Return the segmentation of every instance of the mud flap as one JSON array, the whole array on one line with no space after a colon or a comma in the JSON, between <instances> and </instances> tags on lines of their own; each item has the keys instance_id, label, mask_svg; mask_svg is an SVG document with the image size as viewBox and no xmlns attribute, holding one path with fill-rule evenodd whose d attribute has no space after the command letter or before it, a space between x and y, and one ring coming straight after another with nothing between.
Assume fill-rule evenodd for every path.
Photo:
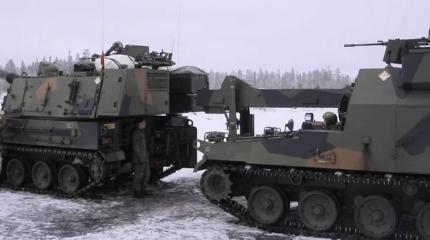
<instances>
[{"instance_id":1,"label":"mud flap","mask_svg":"<svg viewBox=\"0 0 430 240\"><path fill-rule=\"evenodd\" d=\"M197 160L197 149L195 149L194 144L195 141L197 137L197 129L194 127L187 126L189 127L175 127L175 131L177 132L179 137L179 141L178 142L180 151L179 162L179 166L185 168L193 168L196 166Z\"/></svg>"},{"instance_id":2,"label":"mud flap","mask_svg":"<svg viewBox=\"0 0 430 240\"><path fill-rule=\"evenodd\" d=\"M207 157L204 155L204 149L206 149L209 147L210 143L200 140L196 140L194 146L196 150L200 151L203 155L202 160L197 163L194 169L194 173L195 172L206 169L206 168L208 161Z\"/></svg>"},{"instance_id":3,"label":"mud flap","mask_svg":"<svg viewBox=\"0 0 430 240\"><path fill-rule=\"evenodd\" d=\"M206 167L207 160L204 156L203 159L197 163L193 171L193 172L197 172L201 170L204 170Z\"/></svg>"}]
</instances>

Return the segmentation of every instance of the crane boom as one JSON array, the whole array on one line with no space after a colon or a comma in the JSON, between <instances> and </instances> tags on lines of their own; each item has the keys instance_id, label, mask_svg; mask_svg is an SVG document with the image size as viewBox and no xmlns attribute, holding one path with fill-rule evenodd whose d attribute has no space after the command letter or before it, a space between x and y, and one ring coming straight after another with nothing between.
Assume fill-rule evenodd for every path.
<instances>
[{"instance_id":1,"label":"crane boom","mask_svg":"<svg viewBox=\"0 0 430 240\"><path fill-rule=\"evenodd\" d=\"M234 76L227 76L223 82L221 88L216 90L203 89L197 92L197 105L203 108L206 113L224 113L228 110L228 125L230 137L235 137L237 124L236 113L241 113L241 120L239 124L241 127L241 132L252 132L244 126L254 126L248 122L253 120L249 112L249 107L280 108L311 107L318 108L336 108L342 98L348 90L347 88L341 89L261 89L255 88L245 82Z\"/></svg>"}]
</instances>

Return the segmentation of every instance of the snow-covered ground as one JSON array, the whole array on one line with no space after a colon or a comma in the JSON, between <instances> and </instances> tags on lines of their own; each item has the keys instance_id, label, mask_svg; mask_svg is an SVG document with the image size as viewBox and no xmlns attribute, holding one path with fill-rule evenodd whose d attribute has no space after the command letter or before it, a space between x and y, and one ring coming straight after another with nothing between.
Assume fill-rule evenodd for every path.
<instances>
[{"instance_id":1,"label":"snow-covered ground","mask_svg":"<svg viewBox=\"0 0 430 240\"><path fill-rule=\"evenodd\" d=\"M183 169L159 182L150 195L143 199L136 199L132 197L128 187L123 187L119 189L99 189L95 197L88 199L62 199L54 197L0 189L0 239L130 239L187 239L255 239L266 240L289 239L312 239L270 233L237 224L236 219L210 204L199 191L199 183L200 173L193 173L191 169ZM265 126L275 126L283 129L284 124L291 118L295 119L296 127L301 125L305 113L312 110L308 109L269 110L253 109L256 116L256 133L261 133ZM199 138L203 137L204 131L225 130L225 120L223 115L206 115L202 113L187 115L192 119L199 130ZM314 110L316 119L320 119L325 109Z\"/></svg>"},{"instance_id":2,"label":"snow-covered ground","mask_svg":"<svg viewBox=\"0 0 430 240\"><path fill-rule=\"evenodd\" d=\"M0 239L121 239L176 240L205 239L209 240L240 239L278 240L285 239L312 239L301 237L294 237L281 234L270 233L238 224L236 219L209 203L200 192L198 188L200 173L194 173L189 169L184 169L166 178L155 187L150 195L143 199L134 199L128 190L100 190L95 198L87 199L61 199L53 197L9 190L0 190Z\"/></svg>"}]
</instances>

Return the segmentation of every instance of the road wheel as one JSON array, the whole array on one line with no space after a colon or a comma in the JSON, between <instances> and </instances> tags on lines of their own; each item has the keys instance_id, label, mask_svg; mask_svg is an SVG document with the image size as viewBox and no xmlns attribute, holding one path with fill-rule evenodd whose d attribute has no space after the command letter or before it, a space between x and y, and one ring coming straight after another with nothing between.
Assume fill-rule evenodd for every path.
<instances>
[{"instance_id":1,"label":"road wheel","mask_svg":"<svg viewBox=\"0 0 430 240\"><path fill-rule=\"evenodd\" d=\"M21 186L25 181L27 177L27 173L26 168L24 164L21 160L14 158L9 161L7 165L6 175L7 175L7 182L13 186Z\"/></svg>"},{"instance_id":2,"label":"road wheel","mask_svg":"<svg viewBox=\"0 0 430 240\"><path fill-rule=\"evenodd\" d=\"M398 222L398 214L394 205L387 199L383 197L379 196L368 196L361 200L359 204L355 207L355 222L357 226L363 234L369 237L374 238L388 238L393 235L397 226Z\"/></svg>"},{"instance_id":3,"label":"road wheel","mask_svg":"<svg viewBox=\"0 0 430 240\"><path fill-rule=\"evenodd\" d=\"M224 171L220 169L216 168L210 168L203 173L200 183L202 192L209 201L219 201L226 198L232 193L231 189L232 183L230 179L230 175Z\"/></svg>"},{"instance_id":4,"label":"road wheel","mask_svg":"<svg viewBox=\"0 0 430 240\"><path fill-rule=\"evenodd\" d=\"M272 187L266 186L261 186L259 187L255 187L252 189L248 199L248 209L251 216L254 220L261 224L269 225L277 223L285 216L289 209L289 201L286 196L277 189Z\"/></svg>"},{"instance_id":5,"label":"road wheel","mask_svg":"<svg viewBox=\"0 0 430 240\"><path fill-rule=\"evenodd\" d=\"M423 238L423 239L428 240L430 240L430 203L426 205L420 210L420 211L417 217L417 227Z\"/></svg>"},{"instance_id":6,"label":"road wheel","mask_svg":"<svg viewBox=\"0 0 430 240\"><path fill-rule=\"evenodd\" d=\"M333 227L337 220L339 215L339 208L338 203L334 196L330 194L320 191L312 191L308 192L301 197L299 204L299 215L301 220L306 227L312 230L317 231L325 231Z\"/></svg>"},{"instance_id":7,"label":"road wheel","mask_svg":"<svg viewBox=\"0 0 430 240\"><path fill-rule=\"evenodd\" d=\"M78 166L70 165L72 164L68 164L61 167L61 168L58 175L58 183L61 190L66 193L70 194L74 193L80 188L82 183L83 183L82 175L77 167Z\"/></svg>"},{"instance_id":8,"label":"road wheel","mask_svg":"<svg viewBox=\"0 0 430 240\"><path fill-rule=\"evenodd\" d=\"M47 189L52 185L54 181L53 172L52 168L46 162L42 161L38 161L33 165L32 172L32 178L34 185L38 188L43 190Z\"/></svg>"}]
</instances>

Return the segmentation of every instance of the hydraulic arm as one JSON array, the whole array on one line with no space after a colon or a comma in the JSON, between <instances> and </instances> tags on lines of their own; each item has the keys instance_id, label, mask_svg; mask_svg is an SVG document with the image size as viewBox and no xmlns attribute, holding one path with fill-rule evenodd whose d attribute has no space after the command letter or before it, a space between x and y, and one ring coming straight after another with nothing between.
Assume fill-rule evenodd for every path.
<instances>
[{"instance_id":1,"label":"hydraulic arm","mask_svg":"<svg viewBox=\"0 0 430 240\"><path fill-rule=\"evenodd\" d=\"M236 77L232 76L227 76L220 89L215 90L203 89L198 91L197 98L197 105L202 107L206 113L225 113L227 117L227 123L229 131L229 138L233 139L237 137L237 126L240 125L240 135L253 135L253 117L249 111L249 107L280 108L311 107L326 108L337 108L342 98L348 90L346 88L342 89L257 89ZM240 112L240 121L237 121L236 114Z\"/></svg>"}]
</instances>

